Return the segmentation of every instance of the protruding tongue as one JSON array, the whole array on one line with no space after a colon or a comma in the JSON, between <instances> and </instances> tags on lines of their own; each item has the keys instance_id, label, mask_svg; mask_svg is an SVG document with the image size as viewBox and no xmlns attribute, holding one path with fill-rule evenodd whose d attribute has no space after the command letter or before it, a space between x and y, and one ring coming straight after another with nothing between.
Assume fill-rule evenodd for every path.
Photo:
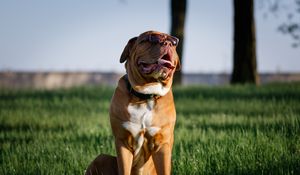
<instances>
[{"instance_id":1,"label":"protruding tongue","mask_svg":"<svg viewBox=\"0 0 300 175\"><path fill-rule=\"evenodd\" d=\"M166 67L170 69L172 69L176 67L169 61L161 59L159 59L158 62L158 64L164 67Z\"/></svg>"}]
</instances>

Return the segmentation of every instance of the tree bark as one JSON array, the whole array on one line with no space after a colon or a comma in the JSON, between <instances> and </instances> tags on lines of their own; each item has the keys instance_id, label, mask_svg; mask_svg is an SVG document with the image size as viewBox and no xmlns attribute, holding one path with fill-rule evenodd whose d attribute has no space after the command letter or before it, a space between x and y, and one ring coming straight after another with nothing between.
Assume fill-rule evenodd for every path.
<instances>
[{"instance_id":1,"label":"tree bark","mask_svg":"<svg viewBox=\"0 0 300 175\"><path fill-rule=\"evenodd\" d=\"M186 0L171 0L171 35L176 36L178 39L179 37L179 43L177 47L177 51L181 64L183 63L182 55L183 51L184 37L184 26L185 22L186 6L187 3ZM176 72L175 71L174 80L174 84L177 85L181 84L182 82L182 71L180 70Z\"/></svg>"},{"instance_id":2,"label":"tree bark","mask_svg":"<svg viewBox=\"0 0 300 175\"><path fill-rule=\"evenodd\" d=\"M259 78L257 73L256 50L256 38L254 14L254 4L253 0L234 0L234 47L233 70L231 79L231 83L234 84L238 83L243 84L247 83L258 84L259 82Z\"/></svg>"}]
</instances>

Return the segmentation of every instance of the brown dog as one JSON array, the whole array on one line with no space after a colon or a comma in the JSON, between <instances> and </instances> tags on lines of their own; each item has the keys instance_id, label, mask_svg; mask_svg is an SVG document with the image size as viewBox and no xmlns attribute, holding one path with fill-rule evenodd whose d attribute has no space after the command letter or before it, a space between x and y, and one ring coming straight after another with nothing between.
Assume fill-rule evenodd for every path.
<instances>
[{"instance_id":1,"label":"brown dog","mask_svg":"<svg viewBox=\"0 0 300 175\"><path fill-rule=\"evenodd\" d=\"M175 109L171 87L175 70L180 68L179 58L176 52L176 47L179 39L163 33L153 31L149 31L129 40L120 58L121 63L126 62L125 66L127 74L120 79L111 102L110 111L110 120L113 133L115 140L117 155L118 174L122 175L137 174L162 174L166 175L171 173L171 155L173 143L173 134L176 117ZM102 161L109 160L115 158L99 156L96 160L100 160L99 167ZM111 172L113 172L115 166L111 166Z\"/></svg>"}]
</instances>

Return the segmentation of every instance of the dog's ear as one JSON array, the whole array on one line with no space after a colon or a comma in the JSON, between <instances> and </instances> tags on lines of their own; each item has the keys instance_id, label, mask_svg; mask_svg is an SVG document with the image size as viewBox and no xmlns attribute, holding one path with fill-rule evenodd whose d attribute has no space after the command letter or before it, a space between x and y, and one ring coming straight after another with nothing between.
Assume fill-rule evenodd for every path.
<instances>
[{"instance_id":1,"label":"dog's ear","mask_svg":"<svg viewBox=\"0 0 300 175\"><path fill-rule=\"evenodd\" d=\"M181 63L179 57L177 63L176 67L176 71L179 71L181 68Z\"/></svg>"},{"instance_id":2,"label":"dog's ear","mask_svg":"<svg viewBox=\"0 0 300 175\"><path fill-rule=\"evenodd\" d=\"M135 38L131 38L128 42L123 51L120 58L120 63L121 63L125 62L128 58L130 54L130 52L137 39L137 37L133 37Z\"/></svg>"}]
</instances>

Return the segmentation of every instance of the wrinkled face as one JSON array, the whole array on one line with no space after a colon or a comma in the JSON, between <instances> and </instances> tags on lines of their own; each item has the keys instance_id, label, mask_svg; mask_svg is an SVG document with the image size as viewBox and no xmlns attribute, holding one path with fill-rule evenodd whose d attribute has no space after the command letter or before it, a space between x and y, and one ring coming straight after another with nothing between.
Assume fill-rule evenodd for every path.
<instances>
[{"instance_id":1,"label":"wrinkled face","mask_svg":"<svg viewBox=\"0 0 300 175\"><path fill-rule=\"evenodd\" d=\"M179 41L177 38L160 32L149 31L149 32L142 33L139 37L132 38L128 43L121 57L121 62L127 61L127 65L136 67L137 71L142 77L147 78L153 78L160 81L165 81L172 77L175 70L179 68L179 61L178 56L176 52L176 47Z\"/></svg>"}]
</instances>

